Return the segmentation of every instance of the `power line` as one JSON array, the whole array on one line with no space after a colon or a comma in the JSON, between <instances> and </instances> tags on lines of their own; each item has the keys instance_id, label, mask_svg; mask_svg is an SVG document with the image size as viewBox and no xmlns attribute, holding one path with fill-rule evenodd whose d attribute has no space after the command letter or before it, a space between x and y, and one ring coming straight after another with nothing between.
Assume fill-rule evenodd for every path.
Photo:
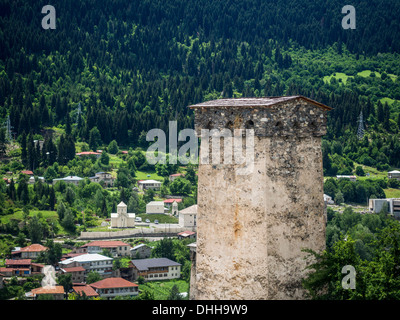
<instances>
[{"instance_id":1,"label":"power line","mask_svg":"<svg viewBox=\"0 0 400 320\"><path fill-rule=\"evenodd\" d=\"M361 110L359 117L359 120L357 122L359 123L357 133L358 139L363 139L365 133L364 124L363 115Z\"/></svg>"}]
</instances>

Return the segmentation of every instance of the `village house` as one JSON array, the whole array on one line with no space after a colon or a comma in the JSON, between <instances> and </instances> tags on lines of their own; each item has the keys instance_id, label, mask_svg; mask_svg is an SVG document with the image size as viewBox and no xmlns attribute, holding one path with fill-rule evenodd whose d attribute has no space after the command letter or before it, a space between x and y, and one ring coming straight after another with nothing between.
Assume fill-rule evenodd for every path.
<instances>
[{"instance_id":1,"label":"village house","mask_svg":"<svg viewBox=\"0 0 400 320\"><path fill-rule=\"evenodd\" d=\"M178 239L195 239L196 237L196 233L192 231L184 231L177 234L178 235Z\"/></svg>"},{"instance_id":2,"label":"village house","mask_svg":"<svg viewBox=\"0 0 400 320\"><path fill-rule=\"evenodd\" d=\"M395 179L400 180L400 171L395 170L393 171L388 172L388 179Z\"/></svg>"},{"instance_id":3,"label":"village house","mask_svg":"<svg viewBox=\"0 0 400 320\"><path fill-rule=\"evenodd\" d=\"M337 175L336 178L339 179L347 179L353 182L355 182L357 179L357 177L353 175Z\"/></svg>"},{"instance_id":4,"label":"village house","mask_svg":"<svg viewBox=\"0 0 400 320\"><path fill-rule=\"evenodd\" d=\"M67 183L71 183L77 186L78 186L79 182L85 179L82 178L77 176L66 176L68 177L53 179L53 185L57 183L59 181L63 181Z\"/></svg>"},{"instance_id":5,"label":"village house","mask_svg":"<svg viewBox=\"0 0 400 320\"><path fill-rule=\"evenodd\" d=\"M45 183L45 178L43 177L37 176L39 177L31 176L28 181L28 184L33 184L37 181L39 181L43 183Z\"/></svg>"},{"instance_id":6,"label":"village house","mask_svg":"<svg viewBox=\"0 0 400 320\"><path fill-rule=\"evenodd\" d=\"M136 259L140 259L149 258L151 255L152 248L145 244L140 244L130 249L131 257Z\"/></svg>"},{"instance_id":7,"label":"village house","mask_svg":"<svg viewBox=\"0 0 400 320\"><path fill-rule=\"evenodd\" d=\"M63 274L71 274L71 279L72 283L81 283L85 281L85 279L86 269L81 266L77 266L79 267L72 267L60 268L60 272Z\"/></svg>"},{"instance_id":8,"label":"village house","mask_svg":"<svg viewBox=\"0 0 400 320\"><path fill-rule=\"evenodd\" d=\"M83 249L83 252L88 253L96 253L101 254L104 250L108 250L114 257L121 256L129 256L130 254L130 248L131 248L130 244L117 240L113 241L101 240L95 240L97 241L92 241L81 246L80 249Z\"/></svg>"},{"instance_id":9,"label":"village house","mask_svg":"<svg viewBox=\"0 0 400 320\"><path fill-rule=\"evenodd\" d=\"M33 263L31 259L5 259L5 267L0 267L0 273L4 274L4 276L9 277L15 276L19 277L23 277L32 275L37 274L41 274L44 266L43 264Z\"/></svg>"},{"instance_id":10,"label":"village house","mask_svg":"<svg viewBox=\"0 0 400 320\"><path fill-rule=\"evenodd\" d=\"M92 182L98 182L96 183L104 182L104 186L107 187L111 187L113 186L116 179L116 178L113 177L111 173L107 172L97 172L94 177L89 177L89 180Z\"/></svg>"},{"instance_id":11,"label":"village house","mask_svg":"<svg viewBox=\"0 0 400 320\"><path fill-rule=\"evenodd\" d=\"M24 174L30 176L34 176L34 175L33 171L29 170L24 170L19 173Z\"/></svg>"},{"instance_id":12,"label":"village house","mask_svg":"<svg viewBox=\"0 0 400 320\"><path fill-rule=\"evenodd\" d=\"M163 214L165 213L164 202L162 201L150 201L146 206L146 214Z\"/></svg>"},{"instance_id":13,"label":"village house","mask_svg":"<svg viewBox=\"0 0 400 320\"><path fill-rule=\"evenodd\" d=\"M182 199L176 198L172 198L170 199L166 199L162 202L164 202L164 206L168 208L170 208L173 204L174 202L179 203L183 202L182 201Z\"/></svg>"},{"instance_id":14,"label":"village house","mask_svg":"<svg viewBox=\"0 0 400 320\"><path fill-rule=\"evenodd\" d=\"M181 177L185 177L185 175L181 173L177 173L169 175L169 180L172 182L173 181L177 178Z\"/></svg>"},{"instance_id":15,"label":"village house","mask_svg":"<svg viewBox=\"0 0 400 320\"><path fill-rule=\"evenodd\" d=\"M69 259L63 260L58 263L61 270L62 269L82 266L85 270L85 275L84 273L85 279L89 272L94 271L98 273L102 278L111 277L113 270L112 271L113 265L113 258L112 258L98 254L91 254L83 254Z\"/></svg>"},{"instance_id":16,"label":"village house","mask_svg":"<svg viewBox=\"0 0 400 320\"><path fill-rule=\"evenodd\" d=\"M25 247L21 248L18 247L13 251L11 253L13 259L37 259L39 255L43 252L44 252L49 249L48 248L40 244L35 243Z\"/></svg>"},{"instance_id":17,"label":"village house","mask_svg":"<svg viewBox=\"0 0 400 320\"><path fill-rule=\"evenodd\" d=\"M85 152L76 153L76 156L80 157L85 156L95 156L97 159L100 158L101 154L100 152L84 151Z\"/></svg>"},{"instance_id":18,"label":"village house","mask_svg":"<svg viewBox=\"0 0 400 320\"><path fill-rule=\"evenodd\" d=\"M114 298L118 296L135 296L139 294L138 285L122 278L118 277L111 277L113 278L104 279L91 284L90 285L100 296L100 297L109 299Z\"/></svg>"},{"instance_id":19,"label":"village house","mask_svg":"<svg viewBox=\"0 0 400 320\"><path fill-rule=\"evenodd\" d=\"M328 195L324 194L323 197L324 195L324 202L326 202L328 204L334 204L334 202L332 198L333 197L331 197Z\"/></svg>"},{"instance_id":20,"label":"village house","mask_svg":"<svg viewBox=\"0 0 400 320\"><path fill-rule=\"evenodd\" d=\"M51 296L52 301L53 300L63 300L64 298L64 287L62 286L56 285L58 286L52 286L36 288L31 290L30 293L31 298L36 299L43 295Z\"/></svg>"},{"instance_id":21,"label":"village house","mask_svg":"<svg viewBox=\"0 0 400 320\"><path fill-rule=\"evenodd\" d=\"M192 228L196 227L197 223L196 219L197 215L197 205L193 205L189 207L179 211L179 225L184 228Z\"/></svg>"},{"instance_id":22,"label":"village house","mask_svg":"<svg viewBox=\"0 0 400 320\"><path fill-rule=\"evenodd\" d=\"M134 275L133 280L135 280L140 276L144 277L147 281L156 280L164 280L175 279L180 278L181 264L166 258L154 258L152 259L138 259L132 260Z\"/></svg>"},{"instance_id":23,"label":"village house","mask_svg":"<svg viewBox=\"0 0 400 320\"><path fill-rule=\"evenodd\" d=\"M135 227L135 213L128 213L127 210L127 205L123 202L121 202L117 207L117 213L111 213L111 227L114 228L128 228Z\"/></svg>"},{"instance_id":24,"label":"village house","mask_svg":"<svg viewBox=\"0 0 400 320\"><path fill-rule=\"evenodd\" d=\"M138 183L138 187L143 191L148 189L152 189L156 191L159 191L161 188L162 183L160 181L152 180L139 180Z\"/></svg>"},{"instance_id":25,"label":"village house","mask_svg":"<svg viewBox=\"0 0 400 320\"><path fill-rule=\"evenodd\" d=\"M90 285L86 285L86 284L84 285L74 285L72 288L73 292L81 296L84 294L89 298L98 297L99 295Z\"/></svg>"}]
</instances>

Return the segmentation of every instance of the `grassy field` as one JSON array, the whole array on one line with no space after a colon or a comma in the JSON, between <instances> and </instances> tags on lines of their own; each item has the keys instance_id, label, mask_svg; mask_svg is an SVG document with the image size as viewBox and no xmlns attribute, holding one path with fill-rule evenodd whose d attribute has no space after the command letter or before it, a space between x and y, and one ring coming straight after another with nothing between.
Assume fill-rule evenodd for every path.
<instances>
[{"instance_id":1,"label":"grassy field","mask_svg":"<svg viewBox=\"0 0 400 320\"><path fill-rule=\"evenodd\" d=\"M331 82L329 81L333 78L335 78L338 82L340 78L341 80L341 82L346 85L348 77L349 78L354 78L354 76L348 75L344 73L337 72L329 76L325 76L323 79L324 82ZM358 76L365 77L370 77L371 73L373 73L373 71L369 70L364 70L362 71L357 73ZM398 76L393 74L387 74L393 81L397 81L396 80ZM381 78L381 74L380 73L375 71L375 75L377 78Z\"/></svg>"},{"instance_id":2,"label":"grassy field","mask_svg":"<svg viewBox=\"0 0 400 320\"><path fill-rule=\"evenodd\" d=\"M52 221L57 227L57 231L56 235L62 235L66 234L65 230L63 228L60 224L58 219L58 215L56 211L38 210L32 210L28 213L30 217L37 216L40 212L44 219ZM22 221L23 219L23 214L22 210L18 209L16 210L15 210L13 214L6 215L0 216L0 222L1 224L5 224L9 223L11 219L14 219Z\"/></svg>"},{"instance_id":3,"label":"grassy field","mask_svg":"<svg viewBox=\"0 0 400 320\"><path fill-rule=\"evenodd\" d=\"M145 222L146 219L149 219L152 223L156 220L158 220L160 224L167 223L175 224L178 223L178 218L163 214L149 214L141 213L143 214L139 214L135 215L142 218L142 222Z\"/></svg>"},{"instance_id":4,"label":"grassy field","mask_svg":"<svg viewBox=\"0 0 400 320\"><path fill-rule=\"evenodd\" d=\"M157 300L167 300L168 297L170 293L171 288L175 285L177 285L180 293L187 292L188 294L189 288L189 284L186 282L182 280L165 280L163 281L151 281L144 283L146 284L139 285L139 290L143 291L147 289L148 290L154 294L154 299Z\"/></svg>"},{"instance_id":5,"label":"grassy field","mask_svg":"<svg viewBox=\"0 0 400 320\"><path fill-rule=\"evenodd\" d=\"M344 73L341 73L337 72L330 76L325 76L323 79L324 82L330 82L332 78L335 78L338 82L340 78L343 84L346 84L349 77L353 77L354 76L349 76Z\"/></svg>"},{"instance_id":6,"label":"grassy field","mask_svg":"<svg viewBox=\"0 0 400 320\"><path fill-rule=\"evenodd\" d=\"M384 191L387 199L388 198L400 198L400 190L398 189L394 189L388 188L390 189L384 189Z\"/></svg>"},{"instance_id":7,"label":"grassy field","mask_svg":"<svg viewBox=\"0 0 400 320\"><path fill-rule=\"evenodd\" d=\"M160 176L155 172L150 172L136 171L136 180L152 180L163 181L164 179L164 178Z\"/></svg>"},{"instance_id":8,"label":"grassy field","mask_svg":"<svg viewBox=\"0 0 400 320\"><path fill-rule=\"evenodd\" d=\"M121 163L123 163L123 159L120 158L116 155L109 154L110 159L109 163L115 168L118 168Z\"/></svg>"},{"instance_id":9,"label":"grassy field","mask_svg":"<svg viewBox=\"0 0 400 320\"><path fill-rule=\"evenodd\" d=\"M50 211L40 210L42 211L36 210L32 210L29 212L29 216L32 217L38 215L39 211L45 219L50 219L55 220L59 219L56 211ZM0 222L3 223L8 223L11 219L15 219L22 220L23 218L23 214L22 210L16 210L15 209L14 214L0 216Z\"/></svg>"}]
</instances>

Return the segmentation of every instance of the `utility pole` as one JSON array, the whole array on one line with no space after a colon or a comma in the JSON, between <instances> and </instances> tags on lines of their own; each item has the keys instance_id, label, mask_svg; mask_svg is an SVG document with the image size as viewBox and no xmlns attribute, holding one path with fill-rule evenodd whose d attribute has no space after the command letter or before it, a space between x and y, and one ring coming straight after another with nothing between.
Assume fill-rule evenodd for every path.
<instances>
[{"instance_id":1,"label":"utility pole","mask_svg":"<svg viewBox=\"0 0 400 320\"><path fill-rule=\"evenodd\" d=\"M8 114L7 119L4 126L2 127L6 128L6 142L7 140L10 144L13 140L12 135L12 131L10 130L14 127L12 126L11 125L10 117Z\"/></svg>"},{"instance_id":2,"label":"utility pole","mask_svg":"<svg viewBox=\"0 0 400 320\"><path fill-rule=\"evenodd\" d=\"M359 120L357 122L359 123L357 133L358 139L361 140L363 139L365 131L364 128L364 123L362 111L361 111L359 116Z\"/></svg>"}]
</instances>

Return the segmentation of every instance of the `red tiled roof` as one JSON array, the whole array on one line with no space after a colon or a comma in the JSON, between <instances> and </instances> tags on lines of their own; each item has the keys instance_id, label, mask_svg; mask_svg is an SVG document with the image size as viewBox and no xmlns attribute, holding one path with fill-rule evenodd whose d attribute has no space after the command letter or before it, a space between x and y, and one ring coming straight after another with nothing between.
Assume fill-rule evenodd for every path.
<instances>
[{"instance_id":1,"label":"red tiled roof","mask_svg":"<svg viewBox=\"0 0 400 320\"><path fill-rule=\"evenodd\" d=\"M103 240L105 241L99 240L95 241L93 241L88 243L81 246L81 248L92 246L109 247L127 246L131 246L130 245L121 241L115 240L117 241L111 241Z\"/></svg>"},{"instance_id":2,"label":"red tiled roof","mask_svg":"<svg viewBox=\"0 0 400 320\"><path fill-rule=\"evenodd\" d=\"M182 199L168 199L164 200L164 203L173 203L175 201L178 203L182 202Z\"/></svg>"},{"instance_id":3,"label":"red tiled roof","mask_svg":"<svg viewBox=\"0 0 400 320\"><path fill-rule=\"evenodd\" d=\"M25 170L20 172L23 174L30 175L31 175L35 174L31 171L29 170Z\"/></svg>"},{"instance_id":4,"label":"red tiled roof","mask_svg":"<svg viewBox=\"0 0 400 320\"><path fill-rule=\"evenodd\" d=\"M20 249L19 251L22 252L39 252L47 250L48 248L40 244L31 244L31 245Z\"/></svg>"},{"instance_id":5,"label":"red tiled roof","mask_svg":"<svg viewBox=\"0 0 400 320\"><path fill-rule=\"evenodd\" d=\"M9 265L31 265L31 259L6 259L6 263L4 264Z\"/></svg>"},{"instance_id":6,"label":"red tiled roof","mask_svg":"<svg viewBox=\"0 0 400 320\"><path fill-rule=\"evenodd\" d=\"M184 176L185 175L181 173L177 173L175 174L171 174L170 177L180 176Z\"/></svg>"},{"instance_id":7,"label":"red tiled roof","mask_svg":"<svg viewBox=\"0 0 400 320\"><path fill-rule=\"evenodd\" d=\"M83 291L87 297L98 296L100 295L90 286L88 285L84 285L82 286L74 286L72 287L75 292L81 296Z\"/></svg>"},{"instance_id":8,"label":"red tiled roof","mask_svg":"<svg viewBox=\"0 0 400 320\"><path fill-rule=\"evenodd\" d=\"M42 269L45 265L44 264L36 263L31 263L32 266L41 267Z\"/></svg>"},{"instance_id":9,"label":"red tiled roof","mask_svg":"<svg viewBox=\"0 0 400 320\"><path fill-rule=\"evenodd\" d=\"M102 153L87 151L83 152L82 152L75 154L78 155L99 155Z\"/></svg>"},{"instance_id":10,"label":"red tiled roof","mask_svg":"<svg viewBox=\"0 0 400 320\"><path fill-rule=\"evenodd\" d=\"M118 277L113 277L111 278L107 278L94 283L90 284L93 288L97 288L101 289L112 288L133 287L138 287L138 285L122 278Z\"/></svg>"},{"instance_id":11,"label":"red tiled roof","mask_svg":"<svg viewBox=\"0 0 400 320\"><path fill-rule=\"evenodd\" d=\"M85 271L85 269L81 266L77 266L79 267L62 268L62 271L63 269L66 273L73 272Z\"/></svg>"},{"instance_id":12,"label":"red tiled roof","mask_svg":"<svg viewBox=\"0 0 400 320\"><path fill-rule=\"evenodd\" d=\"M47 287L42 287L34 289L31 290L32 293L37 295L38 294L64 294L64 287L62 286L51 286Z\"/></svg>"}]
</instances>

